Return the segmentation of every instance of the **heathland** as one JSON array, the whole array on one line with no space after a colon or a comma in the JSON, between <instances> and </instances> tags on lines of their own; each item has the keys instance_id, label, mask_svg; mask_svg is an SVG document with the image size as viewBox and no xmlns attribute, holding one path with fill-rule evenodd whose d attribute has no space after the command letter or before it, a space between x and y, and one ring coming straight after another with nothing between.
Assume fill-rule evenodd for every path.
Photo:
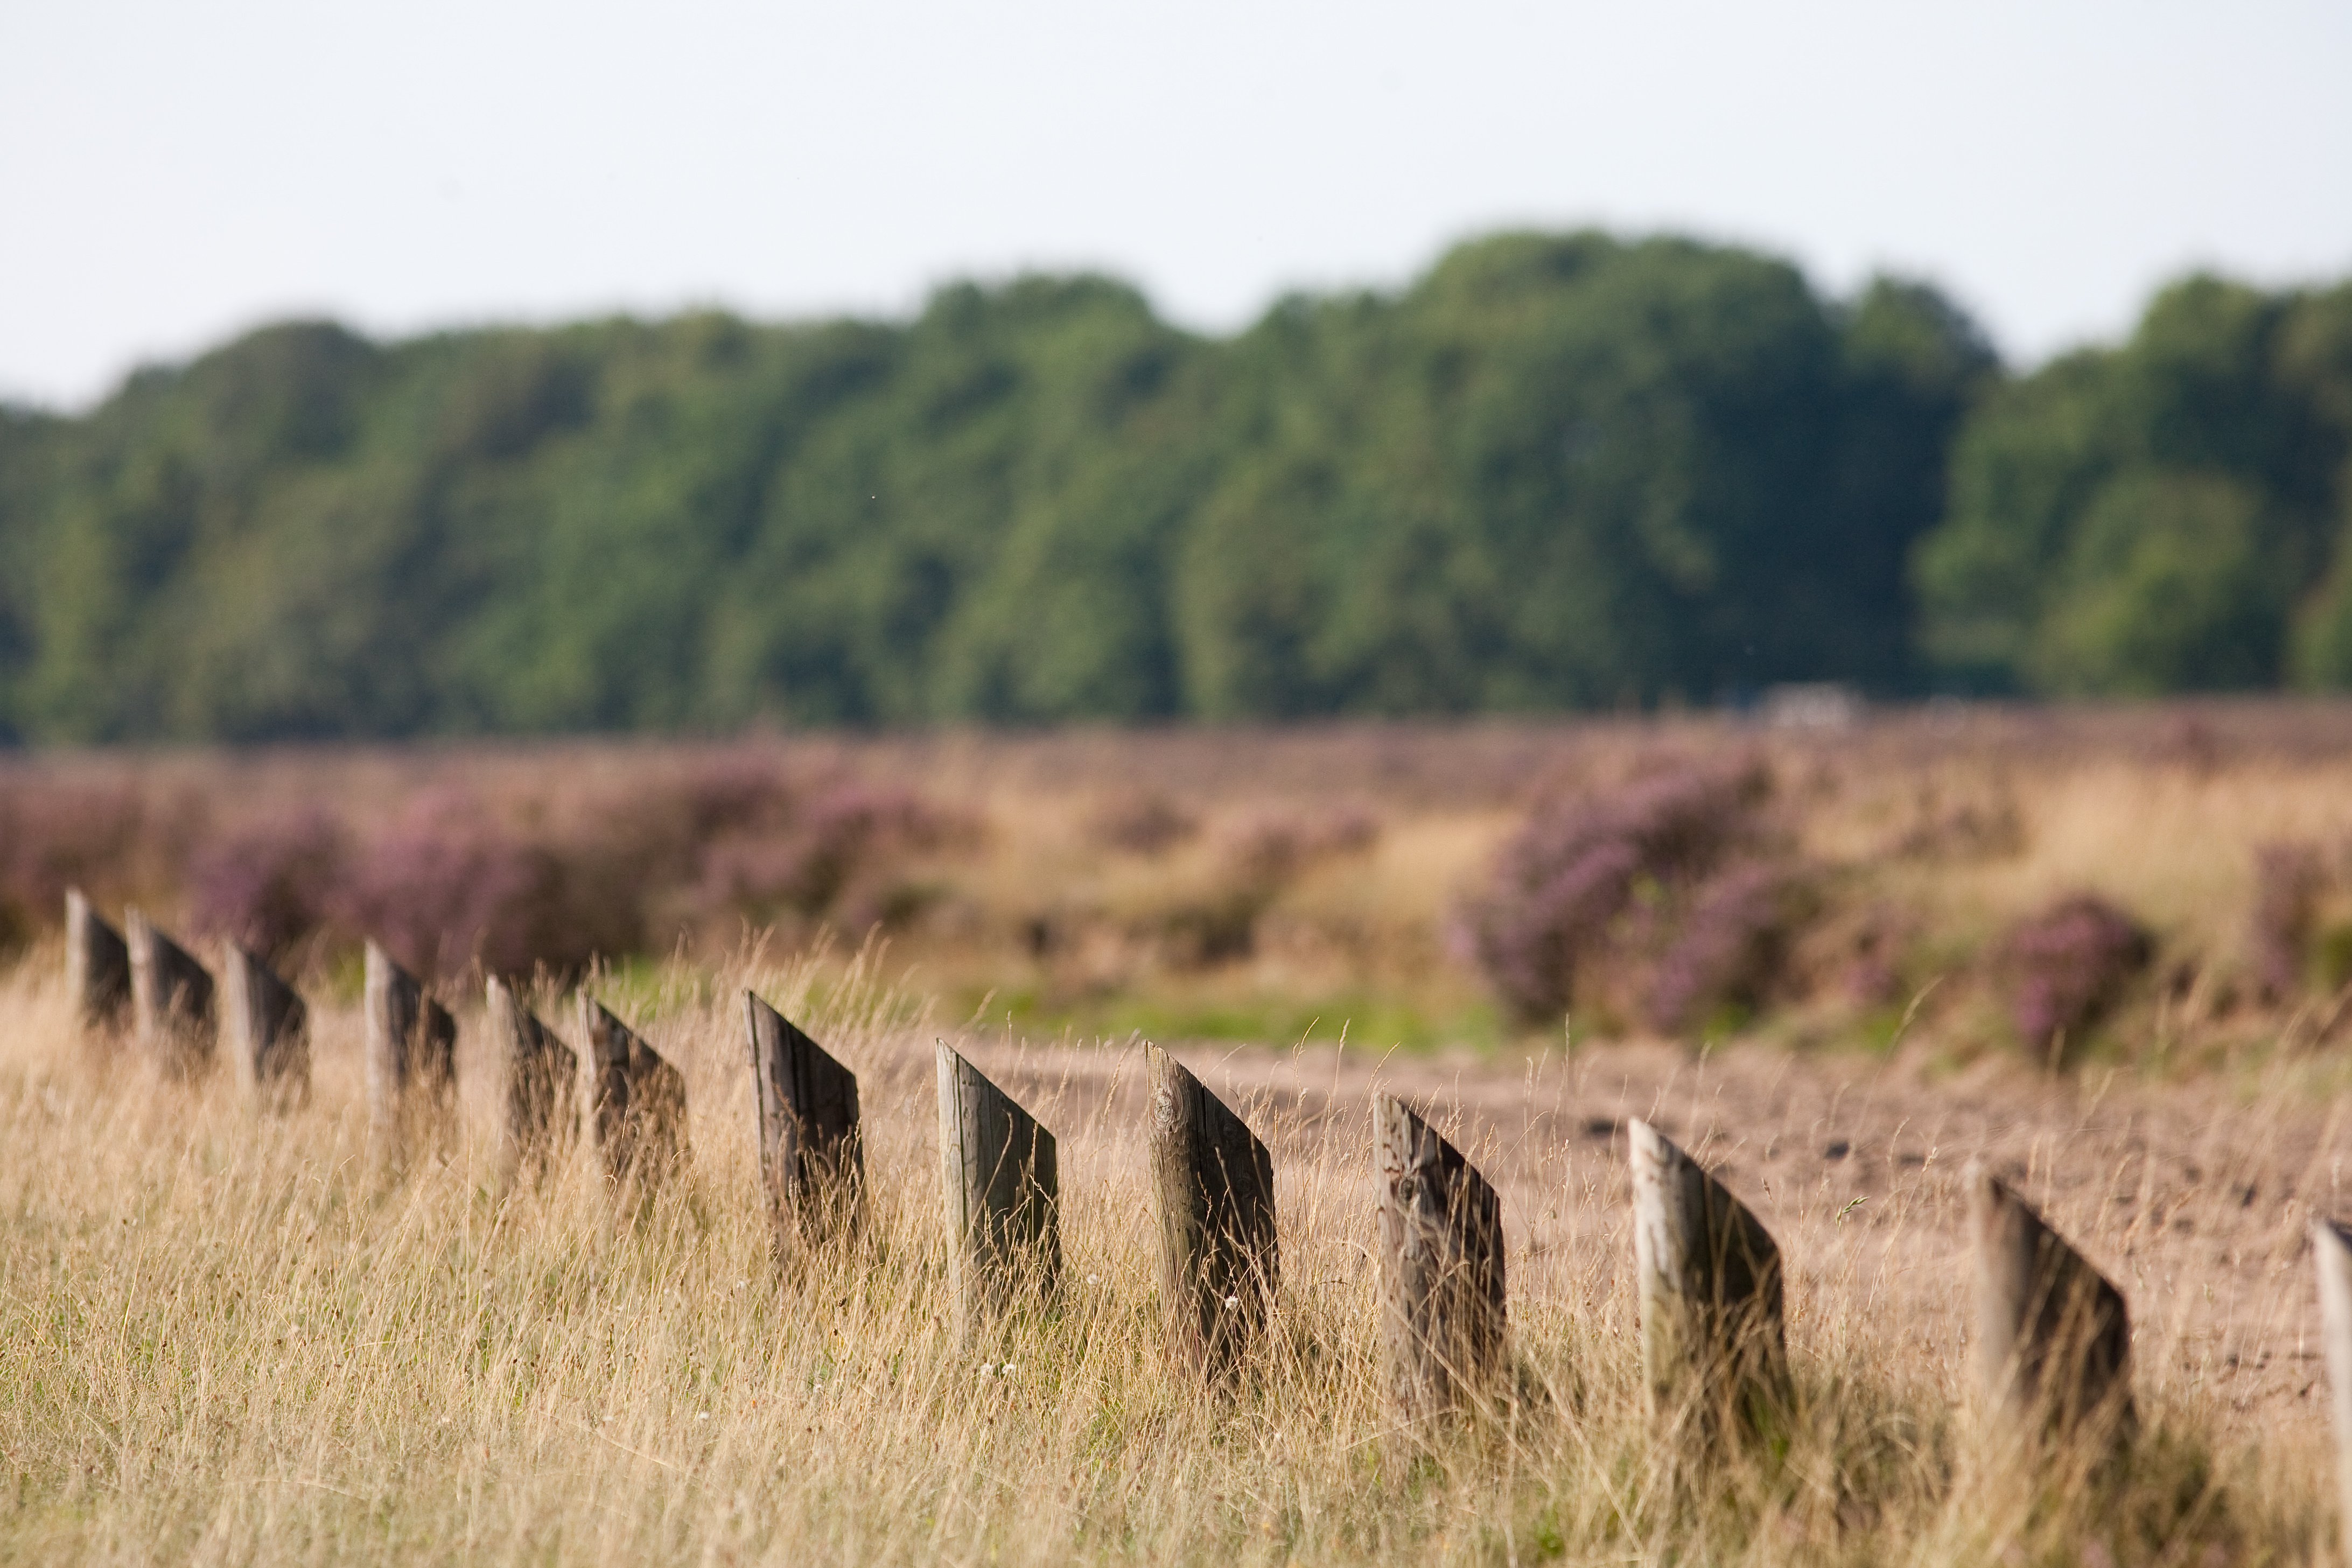
<instances>
[{"instance_id":1,"label":"heathland","mask_svg":"<svg viewBox=\"0 0 2352 1568\"><path fill-rule=\"evenodd\" d=\"M2326 1562L2339 1542L2305 1225L2345 1211L2343 1025L2352 973L2352 711L2276 702L2105 711L1937 708L1810 732L1703 720L782 741L698 749L571 742L457 749L56 754L0 769L13 965L0 980L0 1555L14 1561L404 1561L2222 1563ZM1649 1119L1712 1163L1787 1249L1795 1415L1779 1443L1726 1453L1690 1449L1651 1415L1638 1376L1624 1126ZM2025 1477L2000 1463L1973 1397L1958 1172L1978 1156L2010 1174L2126 1294L2141 1425L2124 1464ZM1422 1106L1496 1181L1509 1254L1510 1390L1450 1436L1399 1429L1383 1399L1368 1112L1375 1089ZM1164 1352L1154 1285L1138 1038L1170 1044L1273 1145L1284 1249L1275 1336L1234 1387L1205 1390ZM66 884L147 910L205 955L230 935L264 947L312 1003L313 1093L293 1109L249 1106L227 1072L178 1084L72 1022L52 910ZM478 986L484 967L521 973L543 1016L570 1031L569 992L602 997L685 1073L692 1155L685 1176L642 1206L607 1192L583 1155L518 1186L501 1168ZM1060 1297L981 1344L957 1334L947 1297L929 1052L940 1037L971 1055L1060 1136L1067 1262ZM872 1215L859 1243L780 1276L761 1206L740 993L749 987L803 1022L862 1077ZM459 1125L400 1167L368 1153L354 942L368 933L429 973L459 1015Z\"/></svg>"},{"instance_id":2,"label":"heathland","mask_svg":"<svg viewBox=\"0 0 2352 1568\"><path fill-rule=\"evenodd\" d=\"M2164 289L2128 339L2023 371L2003 366L1963 311L1928 285L1887 278L1832 299L1784 260L1733 247L1583 234L1499 236L1463 244L1401 290L1287 298L1230 339L1177 331L1116 279L1037 277L942 288L912 320L761 324L720 314L455 331L381 343L327 321L268 326L184 364L144 369L84 415L0 410L0 731L39 742L275 739L835 725L1591 710L1712 703L1787 679L1846 680L1884 695L1946 691L2125 694L2344 685L2351 676L2352 287L2265 290L2200 276Z\"/></svg>"}]
</instances>

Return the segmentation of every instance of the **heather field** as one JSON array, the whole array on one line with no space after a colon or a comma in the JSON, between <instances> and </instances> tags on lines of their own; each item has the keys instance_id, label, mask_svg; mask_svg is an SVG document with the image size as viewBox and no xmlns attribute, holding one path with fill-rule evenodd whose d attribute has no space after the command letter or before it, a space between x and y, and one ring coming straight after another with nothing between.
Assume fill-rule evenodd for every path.
<instances>
[{"instance_id":1,"label":"heather field","mask_svg":"<svg viewBox=\"0 0 2352 1568\"><path fill-rule=\"evenodd\" d=\"M0 772L0 890L16 953L0 998L0 1557L30 1561L1361 1562L2203 1563L2325 1562L2339 1540L2306 1225L2347 1211L2342 1024L2352 949L2352 710L2232 703L2125 710L1926 710L1810 731L1710 720L409 750L47 755ZM1648 1410L1635 1349L1625 1124L1639 1116L1705 1158L1778 1236L1788 1258L1794 1417L1780 1443L1710 1453ZM1958 1171L1977 1156L2008 1174L2128 1298L2140 1429L2117 1466L2020 1473L1975 1408ZM1453 1431L1400 1429L1382 1399L1369 1110L1377 1090L1420 1105L1496 1182L1508 1248L1509 1385ZM1284 1253L1274 1333L1233 1389L1207 1391L1164 1354L1154 1289L1139 1040L1170 1045L1273 1146ZM134 902L208 958L228 936L267 951L311 1001L312 1094L296 1109L258 1110L225 1070L184 1085L72 1017L55 912L71 885L111 917ZM654 1202L618 1202L576 1150L537 1182L505 1175L479 998L484 967L515 975L563 1032L583 989L628 1019L686 1076L691 1163ZM1061 1138L1066 1271L1053 1305L975 1344L950 1326L929 1053L945 1037L1021 1099ZM861 1075L872 1219L860 1241L780 1277L761 1206L740 993L749 987L801 1021ZM457 1126L398 1168L368 1152L356 942L372 934L431 979L458 1016Z\"/></svg>"}]
</instances>

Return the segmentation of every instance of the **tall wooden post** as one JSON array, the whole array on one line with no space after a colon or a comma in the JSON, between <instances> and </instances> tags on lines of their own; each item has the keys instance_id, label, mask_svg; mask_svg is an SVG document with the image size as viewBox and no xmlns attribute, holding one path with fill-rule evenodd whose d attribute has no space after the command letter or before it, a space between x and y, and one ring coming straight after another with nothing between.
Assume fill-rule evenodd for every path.
<instances>
[{"instance_id":1,"label":"tall wooden post","mask_svg":"<svg viewBox=\"0 0 2352 1568\"><path fill-rule=\"evenodd\" d=\"M2311 1228L2322 1313L2323 1349L2329 1384L2331 1416L2336 1443L2341 1533L2347 1562L2352 1562L2352 1231L2333 1220L2315 1219Z\"/></svg>"},{"instance_id":2,"label":"tall wooden post","mask_svg":"<svg viewBox=\"0 0 2352 1568\"><path fill-rule=\"evenodd\" d=\"M423 1122L436 1135L454 1112L456 1024L451 1015L376 943L369 941L364 954L365 1077L372 1132L384 1151L398 1149L415 1124Z\"/></svg>"},{"instance_id":3,"label":"tall wooden post","mask_svg":"<svg viewBox=\"0 0 2352 1568\"><path fill-rule=\"evenodd\" d=\"M1171 1341L1179 1356L1214 1376L1229 1374L1265 1327L1279 1277L1272 1160L1269 1152L1235 1113L1169 1054L1149 1043L1145 1047L1151 1107L1150 1160L1160 1226L1160 1288Z\"/></svg>"},{"instance_id":4,"label":"tall wooden post","mask_svg":"<svg viewBox=\"0 0 2352 1568\"><path fill-rule=\"evenodd\" d=\"M944 1204L949 1235L950 1282L964 1331L972 1333L1005 1314L1024 1297L1048 1297L1057 1283L1060 1263L1057 1152L1054 1135L942 1040L935 1047Z\"/></svg>"},{"instance_id":5,"label":"tall wooden post","mask_svg":"<svg viewBox=\"0 0 2352 1568\"><path fill-rule=\"evenodd\" d=\"M524 1005L509 984L492 975L487 982L486 1012L503 1080L502 1163L509 1173L520 1174L545 1168L577 1131L578 1057Z\"/></svg>"},{"instance_id":6,"label":"tall wooden post","mask_svg":"<svg viewBox=\"0 0 2352 1568\"><path fill-rule=\"evenodd\" d=\"M210 1066L218 1033L214 980L200 963L134 909L125 912L125 941L130 963L135 1034L151 1058L169 1075L185 1079L199 1076Z\"/></svg>"},{"instance_id":7,"label":"tall wooden post","mask_svg":"<svg viewBox=\"0 0 2352 1568\"><path fill-rule=\"evenodd\" d=\"M686 1156L686 1089L683 1075L602 1005L585 995L581 998L582 1021L588 1041L592 1072L591 1120L609 1180L651 1189L671 1175Z\"/></svg>"},{"instance_id":8,"label":"tall wooden post","mask_svg":"<svg viewBox=\"0 0 2352 1568\"><path fill-rule=\"evenodd\" d=\"M1753 1428L1786 1400L1788 1383L1781 1263L1776 1243L1753 1214L1686 1153L1648 1123L1636 1120L1629 1127L1643 1361L1654 1410L1670 1411L1680 1402L1691 1401L1709 1422L1737 1414Z\"/></svg>"},{"instance_id":9,"label":"tall wooden post","mask_svg":"<svg viewBox=\"0 0 2352 1568\"><path fill-rule=\"evenodd\" d=\"M1997 1417L2020 1433L2068 1436L2093 1426L2118 1435L2132 1424L2129 1322L2122 1294L2010 1188L1977 1163L1968 1172L1969 1216L1975 1254L1979 1372L1989 1402Z\"/></svg>"},{"instance_id":10,"label":"tall wooden post","mask_svg":"<svg viewBox=\"0 0 2352 1568\"><path fill-rule=\"evenodd\" d=\"M761 1164L779 1263L855 1228L860 1217L864 1171L857 1080L851 1071L754 994L745 992L747 1025L756 1092Z\"/></svg>"},{"instance_id":11,"label":"tall wooden post","mask_svg":"<svg viewBox=\"0 0 2352 1568\"><path fill-rule=\"evenodd\" d=\"M233 941L223 945L226 1037L240 1086L265 1102L288 1103L306 1098L310 1085L310 1056L306 1006L302 999L258 957Z\"/></svg>"},{"instance_id":12,"label":"tall wooden post","mask_svg":"<svg viewBox=\"0 0 2352 1568\"><path fill-rule=\"evenodd\" d=\"M131 974L129 952L124 938L99 916L80 889L72 888L67 891L67 985L80 1025L89 1029L113 1029L121 1026L131 1005Z\"/></svg>"},{"instance_id":13,"label":"tall wooden post","mask_svg":"<svg viewBox=\"0 0 2352 1568\"><path fill-rule=\"evenodd\" d=\"M1381 1181L1379 1232L1383 1276L1382 1323L1396 1404L1407 1420L1426 1419L1454 1411L1490 1386L1502 1370L1506 1327L1504 1246L1497 1194L1459 1152L1400 1100L1383 1094L1375 1100L1375 1121Z\"/></svg>"}]
</instances>

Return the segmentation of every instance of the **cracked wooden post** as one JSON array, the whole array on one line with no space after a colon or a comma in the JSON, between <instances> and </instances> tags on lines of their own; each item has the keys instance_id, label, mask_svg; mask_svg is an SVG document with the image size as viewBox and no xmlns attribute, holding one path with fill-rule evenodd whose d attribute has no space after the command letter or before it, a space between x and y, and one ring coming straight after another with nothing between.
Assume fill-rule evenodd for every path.
<instances>
[{"instance_id":1,"label":"cracked wooden post","mask_svg":"<svg viewBox=\"0 0 2352 1568\"><path fill-rule=\"evenodd\" d=\"M1504 1247L1498 1195L1479 1172L1401 1100L1381 1094L1375 1101L1375 1124L1381 1178L1379 1231L1382 1273L1382 1324L1395 1402L1407 1421L1423 1420L1456 1410L1492 1386L1502 1369L1506 1326Z\"/></svg>"},{"instance_id":2,"label":"cracked wooden post","mask_svg":"<svg viewBox=\"0 0 2352 1568\"><path fill-rule=\"evenodd\" d=\"M209 1068L216 1043L217 1019L214 980L204 965L134 909L125 914L125 943L129 957L134 1031L142 1048L160 1068L175 1078L194 1079Z\"/></svg>"},{"instance_id":3,"label":"cracked wooden post","mask_svg":"<svg viewBox=\"0 0 2352 1568\"><path fill-rule=\"evenodd\" d=\"M577 1132L578 1056L525 1006L509 984L494 975L486 982L486 1012L504 1087L504 1114L501 1126L501 1163L509 1178L545 1171Z\"/></svg>"},{"instance_id":4,"label":"cracked wooden post","mask_svg":"<svg viewBox=\"0 0 2352 1568\"><path fill-rule=\"evenodd\" d=\"M945 1215L949 1231L950 1283L963 1331L971 1334L1003 1316L1024 1297L1043 1300L1055 1289L1060 1265L1057 1154L1054 1135L942 1040L935 1047Z\"/></svg>"},{"instance_id":5,"label":"cracked wooden post","mask_svg":"<svg viewBox=\"0 0 2352 1568\"><path fill-rule=\"evenodd\" d=\"M2067 1436L2087 1429L2118 1436L2131 1426L2129 1315L2122 1294L2009 1187L1976 1162L1968 1171L1969 1222L1974 1246L1979 1375L1995 1418L2020 1433Z\"/></svg>"},{"instance_id":6,"label":"cracked wooden post","mask_svg":"<svg viewBox=\"0 0 2352 1568\"><path fill-rule=\"evenodd\" d=\"M745 991L748 1035L755 1085L761 1166L778 1264L855 1230L860 1219L864 1174L858 1089L856 1075L759 996Z\"/></svg>"},{"instance_id":7,"label":"cracked wooden post","mask_svg":"<svg viewBox=\"0 0 2352 1568\"><path fill-rule=\"evenodd\" d=\"M225 1028L239 1085L250 1095L268 1103L285 1105L298 1102L309 1095L310 1065L306 1004L263 960L233 941L223 944Z\"/></svg>"},{"instance_id":8,"label":"cracked wooden post","mask_svg":"<svg viewBox=\"0 0 2352 1568\"><path fill-rule=\"evenodd\" d=\"M1750 1211L1685 1152L1648 1123L1636 1120L1629 1123L1637 1282L1643 1369L1654 1412L1666 1413L1687 1402L1711 1423L1736 1417L1755 1430L1785 1407L1789 1388L1781 1262L1774 1239Z\"/></svg>"},{"instance_id":9,"label":"cracked wooden post","mask_svg":"<svg viewBox=\"0 0 2352 1568\"><path fill-rule=\"evenodd\" d=\"M131 975L129 952L124 937L100 917L80 889L72 888L66 892L67 925L67 986L79 1024L87 1030L113 1030L121 1027L131 1005Z\"/></svg>"},{"instance_id":10,"label":"cracked wooden post","mask_svg":"<svg viewBox=\"0 0 2352 1568\"><path fill-rule=\"evenodd\" d=\"M591 1121L608 1180L649 1191L665 1181L683 1163L687 1152L686 1088L682 1074L604 1006L583 994L580 1003L583 1031L588 1041L592 1075Z\"/></svg>"},{"instance_id":11,"label":"cracked wooden post","mask_svg":"<svg viewBox=\"0 0 2352 1568\"><path fill-rule=\"evenodd\" d=\"M1150 1159L1160 1231L1160 1288L1171 1342L1179 1357L1213 1376L1229 1375L1264 1329L1279 1277L1272 1162L1269 1152L1236 1114L1168 1053L1149 1042L1145 1048L1151 1108Z\"/></svg>"},{"instance_id":12,"label":"cracked wooden post","mask_svg":"<svg viewBox=\"0 0 2352 1568\"><path fill-rule=\"evenodd\" d=\"M369 941L364 954L365 1077L372 1134L383 1152L397 1152L413 1131L438 1135L454 1114L456 1022L450 1014L375 942Z\"/></svg>"},{"instance_id":13,"label":"cracked wooden post","mask_svg":"<svg viewBox=\"0 0 2352 1568\"><path fill-rule=\"evenodd\" d=\"M2331 1416L2336 1446L2340 1514L2339 1528L2347 1562L2352 1562L2352 1231L2332 1220L2318 1218L2310 1226L2322 1312L2323 1348L2329 1385Z\"/></svg>"}]
</instances>

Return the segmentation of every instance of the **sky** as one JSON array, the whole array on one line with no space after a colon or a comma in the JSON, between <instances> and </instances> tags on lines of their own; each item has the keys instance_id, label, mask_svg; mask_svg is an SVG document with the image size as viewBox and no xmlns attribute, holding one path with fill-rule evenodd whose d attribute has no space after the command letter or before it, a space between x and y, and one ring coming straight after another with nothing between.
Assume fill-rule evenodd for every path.
<instances>
[{"instance_id":1,"label":"sky","mask_svg":"<svg viewBox=\"0 0 2352 1568\"><path fill-rule=\"evenodd\" d=\"M1979 0L1927 6L1894 0L1639 0L1609 5L1154 0L609 5L592 0L265 0L216 4L10 0L0 7L0 398L70 408L94 402L136 363L186 357L265 320L328 314L380 335L474 323L719 305L764 318L909 311L941 280L1034 268L1108 270L1140 284L1167 316L1199 331L1234 331L1287 289L1402 286L1455 239L1508 226L1681 232L1785 254L1832 292L1888 269L1946 288L2019 364L2127 330L2154 287L2197 266L2278 285L2352 274L2352 6L2342 0Z\"/></svg>"}]
</instances>

